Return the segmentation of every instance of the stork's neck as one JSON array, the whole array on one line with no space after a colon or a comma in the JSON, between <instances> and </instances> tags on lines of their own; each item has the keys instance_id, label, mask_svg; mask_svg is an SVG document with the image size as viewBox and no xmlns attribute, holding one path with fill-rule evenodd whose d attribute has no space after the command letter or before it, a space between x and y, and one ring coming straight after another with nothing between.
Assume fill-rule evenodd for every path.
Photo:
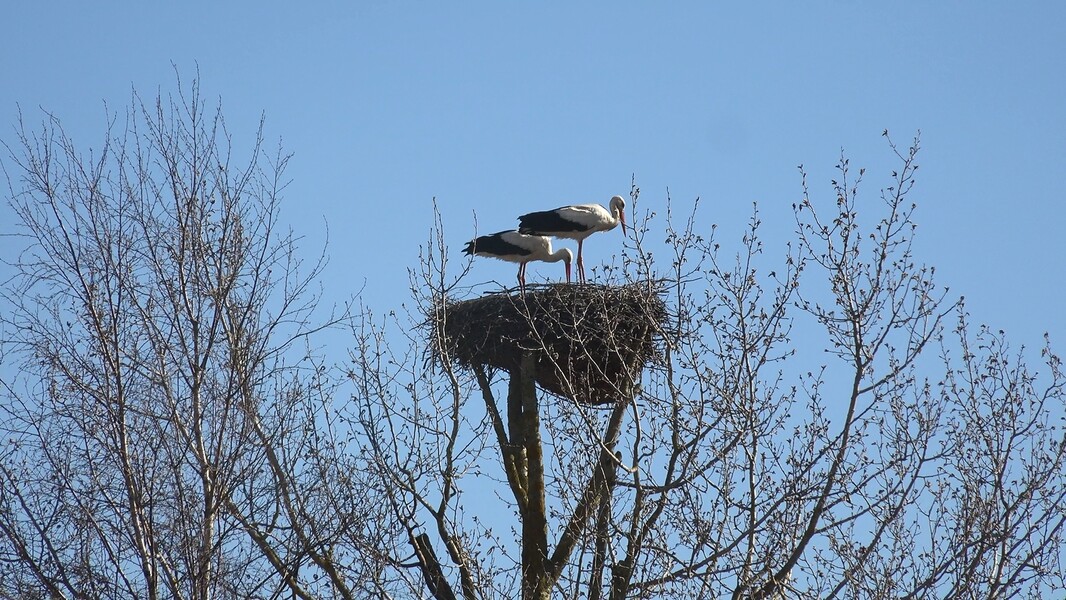
<instances>
[{"instance_id":1,"label":"stork's neck","mask_svg":"<svg viewBox=\"0 0 1066 600\"><path fill-rule=\"evenodd\" d=\"M625 233L626 225L624 213L624 199L619 196L615 196L611 199L610 206L610 211L611 217L610 228L612 229L620 223L622 225L623 233Z\"/></svg>"},{"instance_id":2,"label":"stork's neck","mask_svg":"<svg viewBox=\"0 0 1066 600\"><path fill-rule=\"evenodd\" d=\"M561 260L565 260L569 263L572 259L572 254L570 250L565 248L562 248L548 255L544 260L544 262L557 262Z\"/></svg>"}]
</instances>

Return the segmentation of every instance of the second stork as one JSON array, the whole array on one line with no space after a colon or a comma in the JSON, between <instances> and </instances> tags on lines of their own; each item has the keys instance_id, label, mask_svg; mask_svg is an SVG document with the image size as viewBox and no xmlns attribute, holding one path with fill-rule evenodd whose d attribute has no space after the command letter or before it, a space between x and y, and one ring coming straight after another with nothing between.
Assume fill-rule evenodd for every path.
<instances>
[{"instance_id":1,"label":"second stork","mask_svg":"<svg viewBox=\"0 0 1066 600\"><path fill-rule=\"evenodd\" d=\"M589 204L565 206L552 210L529 213L519 217L520 224L519 231L524 234L538 235L577 240L578 244L577 259L578 278L583 284L586 280L583 267L582 248L584 239L596 232L612 230L621 222L624 236L626 232L625 212L625 201L622 196L616 195L610 199L609 210L598 204Z\"/></svg>"},{"instance_id":2,"label":"second stork","mask_svg":"<svg viewBox=\"0 0 1066 600\"><path fill-rule=\"evenodd\" d=\"M464 254L491 257L510 262L519 263L518 280L520 289L524 295L526 264L532 261L556 262L560 260L564 261L567 283L570 283L572 255L571 250L564 248L553 252L550 238L522 233L512 230L479 237L469 242L464 249Z\"/></svg>"}]
</instances>

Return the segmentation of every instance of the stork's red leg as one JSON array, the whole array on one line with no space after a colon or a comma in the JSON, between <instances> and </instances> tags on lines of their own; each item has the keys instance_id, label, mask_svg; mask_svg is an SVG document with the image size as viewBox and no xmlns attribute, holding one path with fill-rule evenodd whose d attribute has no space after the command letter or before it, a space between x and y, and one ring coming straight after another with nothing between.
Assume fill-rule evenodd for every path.
<instances>
[{"instance_id":1,"label":"stork's red leg","mask_svg":"<svg viewBox=\"0 0 1066 600\"><path fill-rule=\"evenodd\" d=\"M586 283L586 279L583 264L583 254L582 250L583 244L583 239L578 239L578 254L577 261L580 283Z\"/></svg>"}]
</instances>

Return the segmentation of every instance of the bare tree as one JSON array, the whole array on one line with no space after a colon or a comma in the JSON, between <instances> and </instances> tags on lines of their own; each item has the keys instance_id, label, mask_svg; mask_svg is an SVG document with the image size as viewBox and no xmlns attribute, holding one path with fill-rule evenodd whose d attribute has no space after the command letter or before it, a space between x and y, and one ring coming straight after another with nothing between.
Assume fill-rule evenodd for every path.
<instances>
[{"instance_id":1,"label":"bare tree","mask_svg":"<svg viewBox=\"0 0 1066 600\"><path fill-rule=\"evenodd\" d=\"M184 87L179 80L179 95L146 103L135 92L128 112L111 116L107 138L95 151L81 152L50 114L38 132L21 125L5 166L25 250L12 265L16 275L3 286L4 400L0 414L4 448L0 462L0 597L183 598L310 596L357 596L374 562L355 550L375 508L362 504L342 441L328 437L334 382L310 339L318 330L345 322L347 310L321 315L316 280L323 262L305 263L298 257L295 238L278 223L287 154L265 152L261 126L237 159L219 106L209 111L196 80Z\"/></svg>"},{"instance_id":2,"label":"bare tree","mask_svg":"<svg viewBox=\"0 0 1066 600\"><path fill-rule=\"evenodd\" d=\"M323 260L305 264L278 219L287 154L264 152L261 125L242 162L237 160L219 107L208 111L195 81L174 97L145 104L136 93L127 113L112 116L107 139L95 152L80 152L51 115L38 132L21 125L4 165L26 250L11 263L16 276L3 284L0 488L0 596L24 598L396 598L972 598L1045 597L1062 592L1066 487L1063 372L1048 341L1037 373L1030 352L1012 350L1002 332L969 326L962 302L951 299L911 253L917 142L902 152L889 142L898 165L878 199L860 199L861 179L842 156L828 203L809 192L803 170L794 237L767 253L758 209L735 245L702 222L697 203L683 217L638 212L639 189L630 193L638 224L618 263L596 269L597 286L553 285L465 300L469 264L454 272L439 217L412 279L412 305L379 317L367 308L322 310L316 282ZM337 375L313 336L342 323L354 334L345 377Z\"/></svg>"},{"instance_id":3,"label":"bare tree","mask_svg":"<svg viewBox=\"0 0 1066 600\"><path fill-rule=\"evenodd\" d=\"M695 210L679 223L668 209L665 226L666 260L656 259L647 236L657 230L649 213L627 246L622 269L608 267L601 274L608 284L585 298L556 286L493 299L497 314L458 310L478 301L454 299L467 273L448 278L447 246L438 221L412 289L418 302L411 312L404 354L395 354L385 323L364 323L354 355L357 413L349 418L367 439L367 468L409 543L394 547L389 577L403 581L409 594L444 598L763 598L1040 597L1062 591L1066 480L1063 429L1063 375L1049 344L1041 354L1047 370L1038 378L1022 352L1012 355L1002 335L970 331L961 301L952 301L911 253L917 140L904 152L888 141L899 163L876 204L859 203L860 179L842 156L828 207L812 199L803 173L803 194L795 205L796 233L778 264L767 264L756 210L737 252L722 251L714 227L704 233ZM635 286L667 300L669 318L657 322L658 352L629 383L617 379L606 403L588 402L589 380L565 380L573 361L543 334L560 312L579 323L617 311L616 303L599 301L618 286ZM536 309L550 294L570 294L555 313ZM462 336L477 338L472 356L463 356ZM620 351L633 340L607 332ZM499 323L523 315L525 330ZM578 329L572 347L589 347ZM605 363L590 353L586 364Z\"/></svg>"}]
</instances>

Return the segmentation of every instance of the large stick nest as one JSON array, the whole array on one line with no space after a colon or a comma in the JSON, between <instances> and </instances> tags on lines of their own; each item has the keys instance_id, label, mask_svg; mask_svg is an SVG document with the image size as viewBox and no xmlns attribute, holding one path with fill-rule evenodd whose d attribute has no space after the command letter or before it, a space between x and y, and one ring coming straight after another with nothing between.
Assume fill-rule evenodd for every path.
<instances>
[{"instance_id":1,"label":"large stick nest","mask_svg":"<svg viewBox=\"0 0 1066 600\"><path fill-rule=\"evenodd\" d=\"M577 285L561 284L528 287L525 294L496 293L470 300L445 303L434 311L439 358L466 368L477 365L488 366L515 372L524 353L531 352L537 356L535 379L542 389L584 404L608 404L630 395L643 367L654 356L656 332L660 331L667 314L659 285L646 282L624 286Z\"/></svg>"}]
</instances>

